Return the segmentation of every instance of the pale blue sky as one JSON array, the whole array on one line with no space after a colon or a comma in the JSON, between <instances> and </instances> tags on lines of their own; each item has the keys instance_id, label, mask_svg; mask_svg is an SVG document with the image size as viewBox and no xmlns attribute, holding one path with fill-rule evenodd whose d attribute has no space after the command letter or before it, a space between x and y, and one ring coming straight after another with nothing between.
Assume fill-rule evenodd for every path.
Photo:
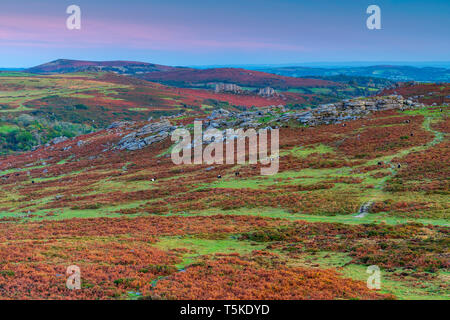
<instances>
[{"instance_id":1,"label":"pale blue sky","mask_svg":"<svg viewBox=\"0 0 450 320\"><path fill-rule=\"evenodd\" d=\"M415 0L370 1L360 0L311 1L273 0L229 0L222 2L215 0L95 0L2 0L0 6L0 67L27 67L60 58L95 60L135 60L174 65L274 64L329 61L450 61L450 0L419 1ZM67 30L65 25L67 5L78 4L82 11L82 30ZM382 30L368 30L366 26L366 8L371 4L380 5L382 17Z\"/></svg>"}]
</instances>

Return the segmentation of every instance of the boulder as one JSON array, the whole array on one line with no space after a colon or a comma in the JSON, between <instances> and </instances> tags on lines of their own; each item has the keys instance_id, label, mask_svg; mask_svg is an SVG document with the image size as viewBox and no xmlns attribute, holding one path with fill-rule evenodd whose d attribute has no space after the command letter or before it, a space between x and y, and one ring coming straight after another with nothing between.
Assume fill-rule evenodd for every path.
<instances>
[{"instance_id":1,"label":"boulder","mask_svg":"<svg viewBox=\"0 0 450 320\"><path fill-rule=\"evenodd\" d=\"M159 142L167 138L170 134L170 133L176 129L176 127L171 125L171 124L168 120L164 120L159 122L151 123L142 127L136 131L130 133L123 137L118 143L117 148L122 150L124 149L132 151L141 149L154 143Z\"/></svg>"}]
</instances>

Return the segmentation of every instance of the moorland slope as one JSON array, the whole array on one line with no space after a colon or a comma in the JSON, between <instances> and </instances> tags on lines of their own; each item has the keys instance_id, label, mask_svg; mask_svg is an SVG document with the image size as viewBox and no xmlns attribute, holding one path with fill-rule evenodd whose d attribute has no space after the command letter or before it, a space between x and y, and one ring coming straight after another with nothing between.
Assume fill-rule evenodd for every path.
<instances>
[{"instance_id":1,"label":"moorland slope","mask_svg":"<svg viewBox=\"0 0 450 320\"><path fill-rule=\"evenodd\" d=\"M274 176L260 176L260 165L174 165L170 157L171 140L167 138L132 151L118 147L125 136L159 120L117 123L108 129L41 146L36 151L0 157L0 256L0 298L79 298L220 299L330 299L445 298L448 291L449 253L448 249L449 233L449 107L445 106L417 106L371 112L362 118L314 126L288 121L280 125L280 171ZM76 264L82 269L82 291L66 290L64 276L67 266ZM368 290L366 268L376 264L382 270L382 286L380 291ZM197 116L165 119L172 125L188 127ZM266 126L267 118L262 116L260 124ZM208 110L203 117L212 116Z\"/></svg>"}]
</instances>

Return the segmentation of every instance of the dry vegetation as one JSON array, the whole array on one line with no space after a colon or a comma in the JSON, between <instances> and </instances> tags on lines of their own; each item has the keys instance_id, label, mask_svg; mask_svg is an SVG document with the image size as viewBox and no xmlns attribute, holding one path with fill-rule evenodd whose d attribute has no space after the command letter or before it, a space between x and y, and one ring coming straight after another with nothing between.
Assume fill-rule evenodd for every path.
<instances>
[{"instance_id":1,"label":"dry vegetation","mask_svg":"<svg viewBox=\"0 0 450 320\"><path fill-rule=\"evenodd\" d=\"M427 107L419 110L379 112L366 119L313 128L287 127L280 130L280 172L273 176L261 177L259 165L226 166L192 165L174 166L168 152L172 142L167 140L138 151L121 151L114 148L115 144L134 127L103 130L34 151L0 157L0 298L98 299L143 297L150 299L371 299L448 297L449 247L449 170L449 109ZM115 107L144 105L144 94L117 88L104 117L112 116ZM380 292L367 290L365 267L374 264L383 269L384 284ZM67 266L81 266L83 290L70 291L65 286ZM183 93L183 99L190 99L189 91L155 85L144 90L164 90L176 99ZM361 205L373 201L370 213L362 218L355 218ZM40 108L49 106L48 98L39 98ZM115 77L107 83L119 83L124 77ZM170 120L175 123L190 121L184 118ZM104 103L111 95L105 94L100 98ZM91 81L100 84L106 76ZM3 83L3 89L17 90ZM166 99L168 105L178 103Z\"/></svg>"}]
</instances>

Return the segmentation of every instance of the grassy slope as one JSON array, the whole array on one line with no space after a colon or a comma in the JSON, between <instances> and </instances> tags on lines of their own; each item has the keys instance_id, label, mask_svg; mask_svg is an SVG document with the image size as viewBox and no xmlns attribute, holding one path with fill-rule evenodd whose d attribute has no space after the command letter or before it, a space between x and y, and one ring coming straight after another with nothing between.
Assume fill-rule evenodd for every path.
<instances>
[{"instance_id":1,"label":"grassy slope","mask_svg":"<svg viewBox=\"0 0 450 320\"><path fill-rule=\"evenodd\" d=\"M204 177L204 169L184 172L173 171L172 167L156 167L156 159L161 159L168 146L161 146L158 150L150 151L142 158L133 154L126 159L126 165L112 156L108 165L101 161L86 163L86 156L74 152L41 154L32 162L20 164L24 157L16 164L9 166L2 159L0 176L20 176L18 183L5 181L0 193L0 218L18 218L23 223L37 223L54 220L67 221L72 218L122 217L125 212L128 217L179 217L183 218L200 217L215 219L218 214L231 217L252 216L274 221L283 221L290 223L304 220L317 223L329 222L356 225L387 223L394 225L413 222L448 227L447 195L436 193L430 195L420 191L391 193L385 190L385 183L398 172L395 168L390 168L393 159L401 158L413 152L422 152L447 139L444 133L437 130L431 125L449 116L448 107L442 114L435 109L425 108L421 110L403 112L389 117L423 116L422 129L433 136L428 142L401 148L386 155L375 156L353 167L288 169L270 177L251 175L242 179L236 179L233 174L235 168L223 171L213 170L209 177ZM168 195L115 200L122 195L139 191L150 192L174 187L173 181L197 191L238 190L246 194L250 190L271 190L275 187L302 185L311 186L339 178L360 178L361 183L336 182L331 189L299 192L299 194L312 194L311 205L315 205L314 196L320 198L325 194L337 199L342 198L360 205L370 200L379 201L393 198L404 201L425 201L433 203L427 210L427 218L404 217L400 212L371 213L363 218L355 218L356 212L338 213L320 209L313 214L292 211L282 207L242 207L231 209L217 207L197 208L195 200L185 200L194 202L194 207L181 208L172 196L181 196L193 193L185 190L172 190ZM179 269L201 260L206 256L221 253L237 253L243 256L250 255L254 249L278 255L280 259L292 266L306 266L312 268L335 268L345 276L359 280L367 279L366 265L351 263L348 253L339 253L320 250L313 255L305 254L293 258L285 252L270 248L270 243L259 243L238 238L242 232L229 231L205 236L203 232L194 233L189 236L157 236L158 241L151 246L167 252L185 248L190 250L178 254L179 260L173 264ZM435 277L414 279L414 270L399 270L383 270L383 292L393 294L399 298L447 298L439 284L448 280L448 271L442 270L431 274ZM345 154L332 143L319 142L299 147L297 142L281 150L281 156L290 156L300 162L312 157L329 158L339 157L339 161L358 161L353 157ZM377 168L368 172L356 173L355 170L376 164L381 161L387 164L388 168ZM168 211L156 212L157 201L167 200ZM54 200L57 193L72 199L67 202ZM149 177L165 175L152 184ZM223 176L222 180L213 179L219 171ZM373 177L373 173L387 173L382 177ZM408 274L402 278L397 277L399 271ZM92 196L96 198L87 202L81 199ZM340 138L354 133L350 131L341 134ZM45 169L52 170L49 174L44 174ZM118 241L113 236L107 241ZM94 148L87 154L96 154ZM246 165L238 170L246 171Z\"/></svg>"}]
</instances>

